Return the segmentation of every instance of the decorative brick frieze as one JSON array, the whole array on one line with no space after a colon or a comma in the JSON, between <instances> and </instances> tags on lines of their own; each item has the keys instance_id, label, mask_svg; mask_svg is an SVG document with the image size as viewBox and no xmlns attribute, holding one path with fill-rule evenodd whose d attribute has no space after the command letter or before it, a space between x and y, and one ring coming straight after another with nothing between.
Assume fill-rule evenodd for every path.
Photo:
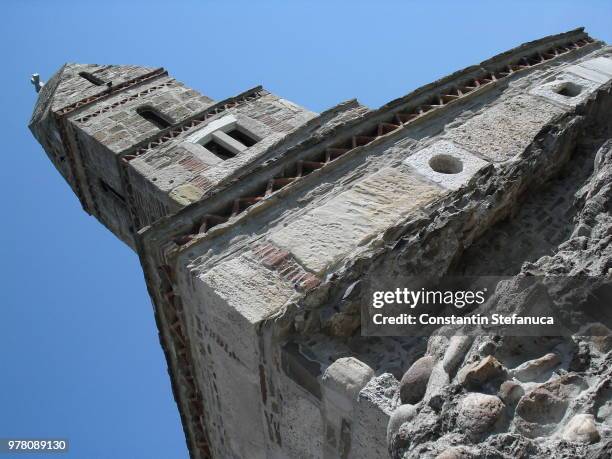
<instances>
[{"instance_id":1,"label":"decorative brick frieze","mask_svg":"<svg viewBox=\"0 0 612 459\"><path fill-rule=\"evenodd\" d=\"M281 249L270 243L266 242L259 245L253 250L253 254L265 267L278 273L280 277L291 283L297 290L306 291L313 289L320 283L320 279L303 268L288 251Z\"/></svg>"},{"instance_id":2,"label":"decorative brick frieze","mask_svg":"<svg viewBox=\"0 0 612 459\"><path fill-rule=\"evenodd\" d=\"M166 75L167 73L163 68L159 68L140 76L116 85L114 86L109 86L108 89L101 93L96 94L73 103L57 111L56 114L63 117L76 110L80 109L107 98L119 92L149 81L162 75Z\"/></svg>"},{"instance_id":3,"label":"decorative brick frieze","mask_svg":"<svg viewBox=\"0 0 612 459\"><path fill-rule=\"evenodd\" d=\"M77 122L82 123L89 121L89 120L128 103L138 99L144 96L152 93L158 90L175 84L175 80L170 80L157 85L151 86L144 90L108 105L101 108L95 111L74 120Z\"/></svg>"}]
</instances>

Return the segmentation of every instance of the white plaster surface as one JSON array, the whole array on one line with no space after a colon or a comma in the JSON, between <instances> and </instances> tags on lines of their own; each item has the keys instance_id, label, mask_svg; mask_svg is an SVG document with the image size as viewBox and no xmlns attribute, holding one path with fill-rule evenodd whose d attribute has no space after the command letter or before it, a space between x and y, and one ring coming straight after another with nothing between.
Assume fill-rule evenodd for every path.
<instances>
[{"instance_id":1,"label":"white plaster surface","mask_svg":"<svg viewBox=\"0 0 612 459\"><path fill-rule=\"evenodd\" d=\"M453 190L458 189L467 183L475 173L489 163L475 156L451 142L442 140L416 152L405 160L404 164L410 166L420 174L428 179L433 181L445 188ZM459 160L463 165L462 171L454 174L436 172L430 165L430 160L439 155L447 155Z\"/></svg>"}]
</instances>

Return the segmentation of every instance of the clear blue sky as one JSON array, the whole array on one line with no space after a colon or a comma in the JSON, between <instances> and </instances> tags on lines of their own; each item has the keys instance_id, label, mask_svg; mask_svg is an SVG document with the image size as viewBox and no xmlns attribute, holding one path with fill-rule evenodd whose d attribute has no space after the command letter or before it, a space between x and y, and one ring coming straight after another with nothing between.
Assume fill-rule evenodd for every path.
<instances>
[{"instance_id":1,"label":"clear blue sky","mask_svg":"<svg viewBox=\"0 0 612 459\"><path fill-rule=\"evenodd\" d=\"M137 256L85 213L26 128L35 99L28 75L38 71L44 81L66 61L105 64L137 64L166 67L176 78L218 100L261 83L271 91L318 112L352 96L373 108L449 73L475 63L521 43L584 25L592 36L612 42L612 5L611 1L439 2L378 1L178 2L110 0L88 2L4 0L2 7L0 88L2 92L0 113L3 130L1 180L3 209L0 230L1 251L0 382L0 437L21 436L69 437L74 458L187 458L187 451Z\"/></svg>"}]
</instances>

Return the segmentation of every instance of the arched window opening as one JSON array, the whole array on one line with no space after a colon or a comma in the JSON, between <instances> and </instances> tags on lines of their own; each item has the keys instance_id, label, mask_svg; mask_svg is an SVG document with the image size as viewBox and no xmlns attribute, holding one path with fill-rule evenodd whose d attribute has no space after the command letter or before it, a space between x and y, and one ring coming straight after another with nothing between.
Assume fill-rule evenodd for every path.
<instances>
[{"instance_id":1,"label":"arched window opening","mask_svg":"<svg viewBox=\"0 0 612 459\"><path fill-rule=\"evenodd\" d=\"M171 126L173 124L163 117L163 115L156 110L150 107L141 107L137 109L137 113L142 117L156 126L160 129L163 129Z\"/></svg>"},{"instance_id":2,"label":"arched window opening","mask_svg":"<svg viewBox=\"0 0 612 459\"><path fill-rule=\"evenodd\" d=\"M89 72L83 71L79 73L79 77L80 76L96 86L102 86L106 84L106 82Z\"/></svg>"}]
</instances>

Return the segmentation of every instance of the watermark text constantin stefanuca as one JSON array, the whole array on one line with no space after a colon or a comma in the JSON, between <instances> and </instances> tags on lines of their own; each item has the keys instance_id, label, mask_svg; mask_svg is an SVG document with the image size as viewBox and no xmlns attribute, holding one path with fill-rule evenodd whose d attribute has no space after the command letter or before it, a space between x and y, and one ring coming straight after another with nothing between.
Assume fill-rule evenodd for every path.
<instances>
[{"instance_id":1,"label":"watermark text constantin stefanuca","mask_svg":"<svg viewBox=\"0 0 612 459\"><path fill-rule=\"evenodd\" d=\"M374 291L372 297L372 308L380 309L387 305L403 305L412 309L420 305L438 305L453 306L458 309L462 309L466 306L473 305L482 305L486 300L487 287L480 290L464 290L452 291L430 290L423 288L416 290L399 287L392 291ZM508 316L501 314L493 314L489 316L478 314L463 316L450 315L444 316L438 316L433 314L423 313L416 315L405 313L388 316L374 313L371 319L375 325L414 325L418 324L427 325L536 325L554 325L554 317L548 316L529 316L525 317L514 314Z\"/></svg>"}]
</instances>

